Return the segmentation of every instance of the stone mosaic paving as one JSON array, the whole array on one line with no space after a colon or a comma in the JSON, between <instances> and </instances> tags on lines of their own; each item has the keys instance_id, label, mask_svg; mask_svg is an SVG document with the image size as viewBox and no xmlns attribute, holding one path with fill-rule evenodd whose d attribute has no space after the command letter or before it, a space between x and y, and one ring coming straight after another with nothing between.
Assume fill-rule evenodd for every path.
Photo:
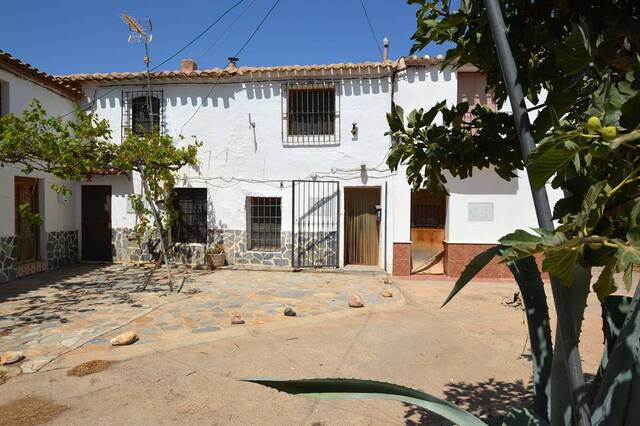
<instances>
[{"instance_id":1,"label":"stone mosaic paving","mask_svg":"<svg viewBox=\"0 0 640 426\"><path fill-rule=\"evenodd\" d=\"M291 320L283 315L284 307L291 306L301 318L347 310L349 296L359 294L366 306L390 304L398 301L399 291L393 299L380 297L384 286L382 276L359 274L305 273L220 270L213 272L182 269L176 272L178 283L182 276L188 276L180 293L168 293L166 277L158 271L145 292L138 290L149 270L143 266L121 265L91 266L83 265L14 281L0 286L0 352L7 350L23 350L27 358L21 365L24 372L37 370L54 358L77 348L108 347L110 338L126 329L136 331L140 337L139 345L163 339L179 339L186 335L194 336L239 326L229 324L232 313L240 313L249 325L258 325L274 321Z\"/></svg>"}]
</instances>

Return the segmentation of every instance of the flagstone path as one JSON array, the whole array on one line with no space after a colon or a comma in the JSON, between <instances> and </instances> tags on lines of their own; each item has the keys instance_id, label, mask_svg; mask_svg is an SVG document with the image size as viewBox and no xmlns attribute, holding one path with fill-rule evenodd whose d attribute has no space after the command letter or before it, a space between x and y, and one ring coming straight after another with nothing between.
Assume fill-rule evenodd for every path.
<instances>
[{"instance_id":1,"label":"flagstone path","mask_svg":"<svg viewBox=\"0 0 640 426\"><path fill-rule=\"evenodd\" d=\"M112 337L124 331L134 330L141 339L134 345L142 345L159 341L186 341L188 336L206 335L240 325L231 325L230 319L234 313L241 314L248 325L259 325L276 321L296 321L283 315L284 308L290 306L297 312L297 318L311 317L348 310L348 300L351 295L359 295L367 306L390 306L403 302L399 292L394 290L394 298L380 297L384 288L394 288L384 284L381 275L362 274L270 272L220 270L213 272L184 269L175 272L176 288L186 276L181 292L169 293L166 276L159 270L145 291L139 290L150 269L143 266L115 265L83 265L59 271L41 274L0 285L0 353L9 350L23 351L27 359L20 365L24 373L37 371L58 357L79 348L86 350L107 348Z\"/></svg>"}]
</instances>

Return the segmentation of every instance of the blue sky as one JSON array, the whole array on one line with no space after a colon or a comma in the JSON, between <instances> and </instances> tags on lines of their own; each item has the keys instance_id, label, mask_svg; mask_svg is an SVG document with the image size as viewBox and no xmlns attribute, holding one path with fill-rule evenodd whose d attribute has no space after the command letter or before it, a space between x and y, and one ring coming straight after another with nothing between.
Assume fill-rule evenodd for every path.
<instances>
[{"instance_id":1,"label":"blue sky","mask_svg":"<svg viewBox=\"0 0 640 426\"><path fill-rule=\"evenodd\" d=\"M3 3L3 23L0 28L1 49L51 74L61 74L81 72L132 71L143 69L143 46L127 43L128 29L119 16L124 12L136 17L152 18L154 37L151 47L152 66L159 63L183 46L238 0L132 0L126 1L104 0L49 0L30 1L8 0ZM379 54L369 29L359 0L282 0L241 56L240 65L268 65L355 62L379 59ZM190 48L161 68L178 69L179 60L188 57L196 59L201 69L225 65L227 57L235 54L275 0L252 0L246 0ZM391 58L407 54L411 46L410 37L415 28L415 6L406 4L405 0L364 0L374 28L379 40L386 36L391 40ZM209 47L246 7L245 12L222 38L205 54ZM443 52L442 46L432 46L422 53L434 54Z\"/></svg>"}]
</instances>

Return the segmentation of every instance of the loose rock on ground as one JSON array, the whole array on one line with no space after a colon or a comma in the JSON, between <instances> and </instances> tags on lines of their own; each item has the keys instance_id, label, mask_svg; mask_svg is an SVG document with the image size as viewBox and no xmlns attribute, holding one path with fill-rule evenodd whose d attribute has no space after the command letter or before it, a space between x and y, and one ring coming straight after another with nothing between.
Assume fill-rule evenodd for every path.
<instances>
[{"instance_id":1,"label":"loose rock on ground","mask_svg":"<svg viewBox=\"0 0 640 426\"><path fill-rule=\"evenodd\" d=\"M13 364L23 360L25 357L22 352L12 351L8 351L3 353L0 357L0 364L3 365Z\"/></svg>"},{"instance_id":2,"label":"loose rock on ground","mask_svg":"<svg viewBox=\"0 0 640 426\"><path fill-rule=\"evenodd\" d=\"M131 331L119 335L111 339L111 344L114 346L130 345L138 340L138 338L135 332Z\"/></svg>"},{"instance_id":3,"label":"loose rock on ground","mask_svg":"<svg viewBox=\"0 0 640 426\"><path fill-rule=\"evenodd\" d=\"M349 297L348 305L353 308L359 308L364 307L364 304L360 296L356 295Z\"/></svg>"}]
</instances>

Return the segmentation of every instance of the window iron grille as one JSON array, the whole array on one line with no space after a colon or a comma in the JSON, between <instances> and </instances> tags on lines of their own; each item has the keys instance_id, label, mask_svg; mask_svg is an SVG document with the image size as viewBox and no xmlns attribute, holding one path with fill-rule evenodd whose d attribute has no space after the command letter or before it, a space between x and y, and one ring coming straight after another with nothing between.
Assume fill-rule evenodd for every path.
<instances>
[{"instance_id":1,"label":"window iron grille","mask_svg":"<svg viewBox=\"0 0 640 426\"><path fill-rule=\"evenodd\" d=\"M207 188L175 188L174 208L177 214L177 217L172 226L172 238L175 242L186 243L207 243Z\"/></svg>"},{"instance_id":2,"label":"window iron grille","mask_svg":"<svg viewBox=\"0 0 640 426\"><path fill-rule=\"evenodd\" d=\"M281 198L277 197L248 197L249 229L249 250L260 251L276 251L281 249Z\"/></svg>"},{"instance_id":3,"label":"window iron grille","mask_svg":"<svg viewBox=\"0 0 640 426\"><path fill-rule=\"evenodd\" d=\"M162 134L165 126L164 117L164 99L162 90L153 90L151 91L143 90L137 91L126 91L122 93L122 136L123 140L129 133L134 133L140 135L153 131L157 131ZM149 113L149 104L151 104L151 113Z\"/></svg>"},{"instance_id":4,"label":"window iron grille","mask_svg":"<svg viewBox=\"0 0 640 426\"><path fill-rule=\"evenodd\" d=\"M340 88L336 81L301 81L299 82L290 82L283 85L282 108L282 127L283 145L290 146L336 145L340 142Z\"/></svg>"}]
</instances>

